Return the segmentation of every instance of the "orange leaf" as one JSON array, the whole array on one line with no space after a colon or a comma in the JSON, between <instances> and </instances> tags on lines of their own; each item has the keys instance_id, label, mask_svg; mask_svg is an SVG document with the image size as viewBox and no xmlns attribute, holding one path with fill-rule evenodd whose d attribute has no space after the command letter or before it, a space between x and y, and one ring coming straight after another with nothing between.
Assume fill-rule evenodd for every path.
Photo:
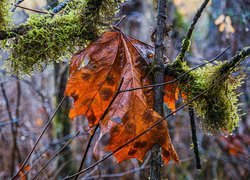
<instances>
[{"instance_id":1,"label":"orange leaf","mask_svg":"<svg viewBox=\"0 0 250 180\"><path fill-rule=\"evenodd\" d=\"M70 77L66 89L65 94L74 98L74 106L70 112L70 117L72 118L78 115L83 115L87 117L91 127L95 125L99 122L100 118L109 105L112 98L117 90L119 82L123 76L124 80L121 89L126 89L139 87L153 83L147 72L148 66L153 55L154 50L151 46L147 45L120 32L106 32L101 37L91 44L84 50L78 54L74 55L71 62ZM107 115L100 125L101 129L101 135L110 132L110 141L106 148L109 152L114 150L144 131L161 118L153 109L153 92L147 89L140 90L125 92L119 94L111 106ZM178 162L177 155L173 147L169 136L166 122L163 122L151 131L141 137L115 154L115 156L118 162L128 158L136 158L142 161L146 153L155 144L161 145L163 149L163 157L166 164L171 158Z\"/></svg>"},{"instance_id":2,"label":"orange leaf","mask_svg":"<svg viewBox=\"0 0 250 180\"><path fill-rule=\"evenodd\" d=\"M21 171L19 172L18 176L20 180L27 180L27 175L24 174L32 168L28 165L25 165ZM21 167L21 166L22 165L18 166Z\"/></svg>"},{"instance_id":3,"label":"orange leaf","mask_svg":"<svg viewBox=\"0 0 250 180\"><path fill-rule=\"evenodd\" d=\"M244 146L245 145L249 145L250 143L249 139L250 140L249 136L245 135L242 135L239 134L235 135L231 135L227 137L222 136L220 137L220 141L223 142L223 147L230 155L238 157L241 155L247 155L247 151Z\"/></svg>"},{"instance_id":4,"label":"orange leaf","mask_svg":"<svg viewBox=\"0 0 250 180\"><path fill-rule=\"evenodd\" d=\"M172 110L170 111L175 111L176 109L176 108L175 104L178 99L179 91L178 85L178 81L176 81L176 82L168 84L165 85L164 90L164 101L168 107L168 108ZM165 82L173 81L175 78L170 76L166 76L165 78Z\"/></svg>"}]
</instances>

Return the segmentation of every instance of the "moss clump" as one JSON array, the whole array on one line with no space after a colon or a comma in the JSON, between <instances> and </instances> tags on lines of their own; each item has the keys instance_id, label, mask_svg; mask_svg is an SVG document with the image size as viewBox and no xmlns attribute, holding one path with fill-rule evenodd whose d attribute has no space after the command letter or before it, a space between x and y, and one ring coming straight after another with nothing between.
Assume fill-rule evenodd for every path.
<instances>
[{"instance_id":1,"label":"moss clump","mask_svg":"<svg viewBox=\"0 0 250 180\"><path fill-rule=\"evenodd\" d=\"M25 35L14 38L10 43L9 48L11 52L11 56L7 62L7 69L11 69L11 73L22 74L29 74L36 70L42 69L48 62L55 61L59 61L70 55L80 47L83 47L88 41L93 39L99 35L104 29L104 23L109 24L116 10L116 3L111 0L73 0L67 5L62 14L53 17L50 15L39 15L35 14L30 16L28 20L24 25L29 27L29 29Z\"/></svg>"},{"instance_id":2,"label":"moss clump","mask_svg":"<svg viewBox=\"0 0 250 180\"><path fill-rule=\"evenodd\" d=\"M10 22L11 20L9 11L10 7L9 1L7 0L1 0L0 5L0 30L5 30Z\"/></svg>"},{"instance_id":3,"label":"moss clump","mask_svg":"<svg viewBox=\"0 0 250 180\"><path fill-rule=\"evenodd\" d=\"M209 64L204 67L200 68L191 72L183 78L180 82L179 88L187 97L187 101L199 96L197 99L192 102L192 105L201 119L202 126L205 132L208 132L214 134L224 131L232 132L238 124L239 120L238 111L239 107L238 98L238 94L235 89L241 85L243 77L242 75L235 76L229 75L224 78L225 72L220 71L227 65L225 63L221 63L217 62L218 65L213 65ZM173 63L173 69L179 70L178 76L190 70L186 64L187 63L178 60ZM200 96L199 95L204 91L208 91ZM222 82L219 80L223 78Z\"/></svg>"}]
</instances>

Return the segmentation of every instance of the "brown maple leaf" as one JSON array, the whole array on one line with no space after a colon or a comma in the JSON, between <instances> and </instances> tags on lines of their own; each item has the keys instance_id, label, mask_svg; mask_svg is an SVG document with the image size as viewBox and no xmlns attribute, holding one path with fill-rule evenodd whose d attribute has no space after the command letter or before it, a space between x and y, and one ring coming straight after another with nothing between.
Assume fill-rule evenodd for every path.
<instances>
[{"instance_id":1,"label":"brown maple leaf","mask_svg":"<svg viewBox=\"0 0 250 180\"><path fill-rule=\"evenodd\" d=\"M164 90L164 101L168 107L168 108L172 110L170 111L174 111L176 110L176 106L175 104L178 99L179 91L178 85L178 81L176 81L176 82L168 84L165 85ZM175 78L170 76L165 76L165 82L169 82L175 80Z\"/></svg>"},{"instance_id":2,"label":"brown maple leaf","mask_svg":"<svg viewBox=\"0 0 250 180\"><path fill-rule=\"evenodd\" d=\"M120 32L114 31L104 33L101 37L88 46L85 50L73 56L71 63L70 76L66 89L65 94L74 98L74 106L70 112L70 117L72 118L78 115L83 115L88 118L90 127L98 124L101 116L109 105L112 98L116 92L119 83L122 77L124 80L121 89L126 89L140 87L152 83L151 79L147 71L154 49L150 46L130 37ZM140 90L125 92L119 94L111 106L107 115L100 125L102 133L102 135L110 131L110 140L105 150L113 151L139 134L143 132L161 118L152 108L153 102L153 93L148 89ZM171 158L178 162L178 158L170 140L167 127L167 123L163 122L154 129L114 154L118 162L128 158L135 158L142 160L147 152L155 144L162 145L164 161L167 163Z\"/></svg>"}]
</instances>

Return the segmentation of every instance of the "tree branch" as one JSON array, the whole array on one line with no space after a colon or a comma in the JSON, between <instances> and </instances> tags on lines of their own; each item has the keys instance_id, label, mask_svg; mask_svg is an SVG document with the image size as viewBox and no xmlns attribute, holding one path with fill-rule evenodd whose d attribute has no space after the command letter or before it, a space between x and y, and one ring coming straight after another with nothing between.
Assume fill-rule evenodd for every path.
<instances>
[{"instance_id":1,"label":"tree branch","mask_svg":"<svg viewBox=\"0 0 250 180\"><path fill-rule=\"evenodd\" d=\"M14 120L12 115L10 106L8 98L6 93L5 88L3 83L1 83L1 87L2 93L3 96L5 101L6 107L8 114L10 122L11 128L12 137L13 143L11 155L12 156L11 169L11 175L15 174L14 173L15 167L16 155L16 151L19 159L20 157L20 153L17 141L17 134L16 121Z\"/></svg>"},{"instance_id":2,"label":"tree branch","mask_svg":"<svg viewBox=\"0 0 250 180\"><path fill-rule=\"evenodd\" d=\"M167 5L167 1L165 0L158 0L157 15L156 35L155 48L155 56L154 63L156 67L156 68L153 74L153 82L157 84L165 82L164 81L164 56L166 49L164 45L164 42L166 30L166 23L167 11L166 13ZM161 151L161 147L157 144L155 145L154 145L151 151L150 172L150 179L153 180L157 180L161 179L161 170L162 164ZM163 108L164 102L163 103L164 91L164 86L155 86L154 89L154 110L160 114L162 116L164 116L164 112Z\"/></svg>"},{"instance_id":3,"label":"tree branch","mask_svg":"<svg viewBox=\"0 0 250 180\"><path fill-rule=\"evenodd\" d=\"M55 13L50 12L46 11L42 11L35 9L28 8L20 5L15 5L16 7L29 11L42 14L46 14L55 15Z\"/></svg>"},{"instance_id":4,"label":"tree branch","mask_svg":"<svg viewBox=\"0 0 250 180\"><path fill-rule=\"evenodd\" d=\"M190 40L194 29L196 24L201 16L201 15L203 11L207 5L209 1L210 0L204 0L204 1L200 7L197 11L196 15L195 15L189 28L185 38L183 41L182 47L181 48L181 52L179 53L178 58L182 61L184 59L185 55L189 48L190 44Z\"/></svg>"},{"instance_id":5,"label":"tree branch","mask_svg":"<svg viewBox=\"0 0 250 180\"><path fill-rule=\"evenodd\" d=\"M249 56L250 56L250 46L243 48L242 50L229 60L229 61L221 70L222 72L226 72L230 70L230 69L235 67Z\"/></svg>"},{"instance_id":6,"label":"tree branch","mask_svg":"<svg viewBox=\"0 0 250 180\"><path fill-rule=\"evenodd\" d=\"M192 106L190 105L189 104L189 109L190 123L191 127L192 137L194 152L196 160L196 165L197 169L201 169L200 159L199 152L198 144L197 139L196 128L195 121L194 110Z\"/></svg>"}]
</instances>

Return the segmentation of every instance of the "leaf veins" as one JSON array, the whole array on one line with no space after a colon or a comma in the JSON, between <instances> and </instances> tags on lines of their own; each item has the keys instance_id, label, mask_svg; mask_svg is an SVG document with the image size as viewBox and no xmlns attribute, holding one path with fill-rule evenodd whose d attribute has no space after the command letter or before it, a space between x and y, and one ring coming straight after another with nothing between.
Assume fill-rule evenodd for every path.
<instances>
[{"instance_id":1,"label":"leaf veins","mask_svg":"<svg viewBox=\"0 0 250 180\"><path fill-rule=\"evenodd\" d=\"M87 117L89 122L89 126L92 127L98 124L101 116L109 105L111 100L115 93L122 78L124 79L121 89L126 89L144 86L152 83L151 79L148 73L148 69L154 50L152 47L137 40L125 35L120 32L115 31L104 33L101 37L92 43L84 50L73 56L70 66L70 77L67 84L65 94L74 98L74 105L70 112L70 119L82 114ZM139 134L143 132L161 118L153 109L153 93L148 89L125 92L119 94L111 106L108 114L100 124L102 135L110 131L110 139L108 144L105 149L109 151L113 151ZM169 136L166 122L163 122L155 128L114 154L118 162L130 158L136 158L142 161L146 153L151 149L154 144L158 144L162 146L163 150L163 158L166 164L171 158L178 162L178 157L173 147Z\"/></svg>"}]
</instances>

